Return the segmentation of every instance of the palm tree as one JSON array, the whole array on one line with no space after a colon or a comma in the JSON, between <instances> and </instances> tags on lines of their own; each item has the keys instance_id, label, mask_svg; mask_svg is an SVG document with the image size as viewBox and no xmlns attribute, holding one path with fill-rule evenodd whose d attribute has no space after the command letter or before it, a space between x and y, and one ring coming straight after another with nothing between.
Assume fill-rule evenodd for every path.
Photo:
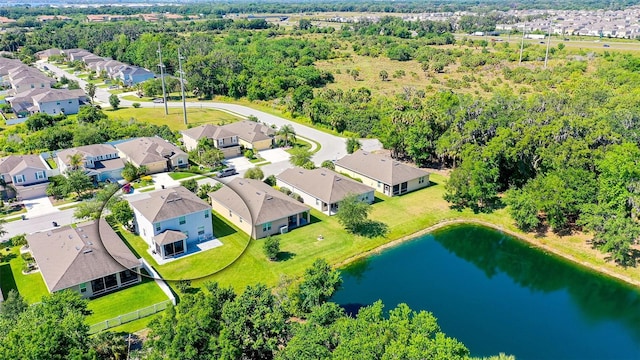
<instances>
[{"instance_id":1,"label":"palm tree","mask_svg":"<svg viewBox=\"0 0 640 360\"><path fill-rule=\"evenodd\" d=\"M83 158L81 154L79 153L74 153L76 154L68 155L69 164L71 168L71 170L77 170L83 163Z\"/></svg>"},{"instance_id":2,"label":"palm tree","mask_svg":"<svg viewBox=\"0 0 640 360\"><path fill-rule=\"evenodd\" d=\"M287 124L284 124L280 129L277 134L283 138L285 142L285 146L289 146L289 141L291 140L294 144L296 141L296 135L295 131L291 125Z\"/></svg>"}]
</instances>

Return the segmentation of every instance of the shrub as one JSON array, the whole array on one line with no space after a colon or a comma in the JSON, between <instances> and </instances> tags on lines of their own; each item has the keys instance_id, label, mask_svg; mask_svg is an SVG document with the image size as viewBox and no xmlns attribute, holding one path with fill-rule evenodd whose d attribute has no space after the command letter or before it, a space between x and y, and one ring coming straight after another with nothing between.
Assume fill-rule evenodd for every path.
<instances>
[{"instance_id":1,"label":"shrub","mask_svg":"<svg viewBox=\"0 0 640 360\"><path fill-rule=\"evenodd\" d=\"M264 181L267 185L272 186L272 187L275 186L277 181L275 176L273 175L269 175Z\"/></svg>"},{"instance_id":2,"label":"shrub","mask_svg":"<svg viewBox=\"0 0 640 360\"><path fill-rule=\"evenodd\" d=\"M277 259L277 256L280 250L280 242L278 237L274 237L268 236L264 241L263 246L263 250L268 259L273 261L273 260Z\"/></svg>"},{"instance_id":3,"label":"shrub","mask_svg":"<svg viewBox=\"0 0 640 360\"><path fill-rule=\"evenodd\" d=\"M20 235L16 235L10 238L10 242L12 246L23 246L27 244L26 235L27 234L18 234Z\"/></svg>"},{"instance_id":4,"label":"shrub","mask_svg":"<svg viewBox=\"0 0 640 360\"><path fill-rule=\"evenodd\" d=\"M191 280L181 280L179 281L178 281L176 286L180 292L184 294L184 293L188 292L191 287Z\"/></svg>"},{"instance_id":5,"label":"shrub","mask_svg":"<svg viewBox=\"0 0 640 360\"><path fill-rule=\"evenodd\" d=\"M140 108L141 106L141 104L137 102L133 102L135 103L132 103L133 108Z\"/></svg>"},{"instance_id":6,"label":"shrub","mask_svg":"<svg viewBox=\"0 0 640 360\"><path fill-rule=\"evenodd\" d=\"M289 195L293 192L291 190L286 187L282 187L278 190L281 192L285 194L285 195Z\"/></svg>"},{"instance_id":7,"label":"shrub","mask_svg":"<svg viewBox=\"0 0 640 360\"><path fill-rule=\"evenodd\" d=\"M264 174L262 170L258 167L254 167L247 170L246 171L243 178L247 178L257 180L261 180L264 178Z\"/></svg>"},{"instance_id":8,"label":"shrub","mask_svg":"<svg viewBox=\"0 0 640 360\"><path fill-rule=\"evenodd\" d=\"M254 158L254 154L253 150L249 149L244 152L244 157L246 157L248 159L252 159Z\"/></svg>"}]
</instances>

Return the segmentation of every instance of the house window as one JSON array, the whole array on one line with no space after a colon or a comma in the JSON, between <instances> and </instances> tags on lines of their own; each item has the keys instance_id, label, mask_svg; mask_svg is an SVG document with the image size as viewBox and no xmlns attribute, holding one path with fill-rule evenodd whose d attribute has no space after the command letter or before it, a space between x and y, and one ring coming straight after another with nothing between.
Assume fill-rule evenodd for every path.
<instances>
[{"instance_id":1,"label":"house window","mask_svg":"<svg viewBox=\"0 0 640 360\"><path fill-rule=\"evenodd\" d=\"M419 184L423 184L425 180L425 177L420 177L418 181Z\"/></svg>"},{"instance_id":2,"label":"house window","mask_svg":"<svg viewBox=\"0 0 640 360\"><path fill-rule=\"evenodd\" d=\"M56 105L60 105L60 102L57 102Z\"/></svg>"},{"instance_id":3,"label":"house window","mask_svg":"<svg viewBox=\"0 0 640 360\"><path fill-rule=\"evenodd\" d=\"M232 216L232 212L230 209L229 214L230 219Z\"/></svg>"},{"instance_id":4,"label":"house window","mask_svg":"<svg viewBox=\"0 0 640 360\"><path fill-rule=\"evenodd\" d=\"M179 216L179 223L180 225L184 225L186 222L186 218L185 216L181 216L180 218Z\"/></svg>"},{"instance_id":5,"label":"house window","mask_svg":"<svg viewBox=\"0 0 640 360\"><path fill-rule=\"evenodd\" d=\"M199 227L198 228L198 235L204 235L205 232L204 227L205 226L201 226Z\"/></svg>"},{"instance_id":6,"label":"house window","mask_svg":"<svg viewBox=\"0 0 640 360\"><path fill-rule=\"evenodd\" d=\"M205 210L204 216L205 218L209 218L209 214L210 214L209 210Z\"/></svg>"},{"instance_id":7,"label":"house window","mask_svg":"<svg viewBox=\"0 0 640 360\"><path fill-rule=\"evenodd\" d=\"M39 171L35 173L35 174L37 180L44 179L45 179L45 172L43 171Z\"/></svg>"},{"instance_id":8,"label":"house window","mask_svg":"<svg viewBox=\"0 0 640 360\"><path fill-rule=\"evenodd\" d=\"M25 176L23 175L16 175L18 176L14 176L14 183L19 184L25 182Z\"/></svg>"},{"instance_id":9,"label":"house window","mask_svg":"<svg viewBox=\"0 0 640 360\"><path fill-rule=\"evenodd\" d=\"M377 184L378 188L380 188L382 183L380 182L382 181L378 181Z\"/></svg>"},{"instance_id":10,"label":"house window","mask_svg":"<svg viewBox=\"0 0 640 360\"><path fill-rule=\"evenodd\" d=\"M160 231L161 229L161 224L159 223L155 223L155 231Z\"/></svg>"},{"instance_id":11,"label":"house window","mask_svg":"<svg viewBox=\"0 0 640 360\"><path fill-rule=\"evenodd\" d=\"M183 164L183 159L181 158L178 159L178 164Z\"/></svg>"},{"instance_id":12,"label":"house window","mask_svg":"<svg viewBox=\"0 0 640 360\"><path fill-rule=\"evenodd\" d=\"M81 293L85 293L87 289L87 284L85 283L83 283L79 285L80 294Z\"/></svg>"},{"instance_id":13,"label":"house window","mask_svg":"<svg viewBox=\"0 0 640 360\"><path fill-rule=\"evenodd\" d=\"M316 199L316 205L320 205L320 203L319 199Z\"/></svg>"},{"instance_id":14,"label":"house window","mask_svg":"<svg viewBox=\"0 0 640 360\"><path fill-rule=\"evenodd\" d=\"M68 104L72 104L72 101L68 101Z\"/></svg>"},{"instance_id":15,"label":"house window","mask_svg":"<svg viewBox=\"0 0 640 360\"><path fill-rule=\"evenodd\" d=\"M263 231L270 231L272 227L272 223L270 222L266 223L264 223L262 229L263 227Z\"/></svg>"}]
</instances>

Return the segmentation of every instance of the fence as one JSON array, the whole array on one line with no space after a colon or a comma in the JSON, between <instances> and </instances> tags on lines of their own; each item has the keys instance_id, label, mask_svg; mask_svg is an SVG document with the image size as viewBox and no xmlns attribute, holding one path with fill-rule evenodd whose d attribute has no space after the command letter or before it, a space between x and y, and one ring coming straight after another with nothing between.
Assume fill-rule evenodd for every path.
<instances>
[{"instance_id":1,"label":"fence","mask_svg":"<svg viewBox=\"0 0 640 360\"><path fill-rule=\"evenodd\" d=\"M172 304L171 300L165 300L165 301L125 314L119 316L96 324L90 325L89 329L89 333L92 334L114 327L145 317L149 316L164 310L170 305Z\"/></svg>"}]
</instances>

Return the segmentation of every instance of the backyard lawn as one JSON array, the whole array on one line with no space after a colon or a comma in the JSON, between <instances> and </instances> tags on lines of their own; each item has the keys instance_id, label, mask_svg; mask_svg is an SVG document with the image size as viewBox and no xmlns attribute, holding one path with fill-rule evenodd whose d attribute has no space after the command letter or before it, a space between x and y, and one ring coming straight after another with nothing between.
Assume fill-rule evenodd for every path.
<instances>
[{"instance_id":1,"label":"backyard lawn","mask_svg":"<svg viewBox=\"0 0 640 360\"><path fill-rule=\"evenodd\" d=\"M20 247L16 246L9 250L3 249L1 251L5 258L5 261L0 263L0 285L5 298L12 289L16 289L29 304L36 303L41 301L42 296L47 295L48 291L39 271L28 275L22 275L22 269L25 263L20 254Z\"/></svg>"},{"instance_id":2,"label":"backyard lawn","mask_svg":"<svg viewBox=\"0 0 640 360\"><path fill-rule=\"evenodd\" d=\"M131 312L156 304L169 299L165 293L161 290L154 280L147 277L142 277L142 283L111 293L105 295L89 301L88 307L93 313L87 317L86 323L91 325Z\"/></svg>"},{"instance_id":3,"label":"backyard lawn","mask_svg":"<svg viewBox=\"0 0 640 360\"><path fill-rule=\"evenodd\" d=\"M125 239L129 246L138 256L146 259L164 279L169 280L194 279L209 275L224 268L240 255L247 245L248 240L248 236L223 220L214 215L213 222L214 236L223 243L223 245L209 250L199 252L170 262L160 266L149 253L147 244L141 237L120 228L115 230Z\"/></svg>"},{"instance_id":4,"label":"backyard lawn","mask_svg":"<svg viewBox=\"0 0 640 360\"><path fill-rule=\"evenodd\" d=\"M159 125L167 125L173 130L182 130L188 128L183 122L183 113L181 108L168 108L169 114L165 116L163 104L157 104L157 107L151 108L142 108L124 107L117 110L106 110L105 112L109 118L127 120L133 118L143 122ZM234 122L240 120L240 118L225 112L213 109L199 108L187 108L188 121L190 125L197 126L208 123L215 124L221 124Z\"/></svg>"}]
</instances>

